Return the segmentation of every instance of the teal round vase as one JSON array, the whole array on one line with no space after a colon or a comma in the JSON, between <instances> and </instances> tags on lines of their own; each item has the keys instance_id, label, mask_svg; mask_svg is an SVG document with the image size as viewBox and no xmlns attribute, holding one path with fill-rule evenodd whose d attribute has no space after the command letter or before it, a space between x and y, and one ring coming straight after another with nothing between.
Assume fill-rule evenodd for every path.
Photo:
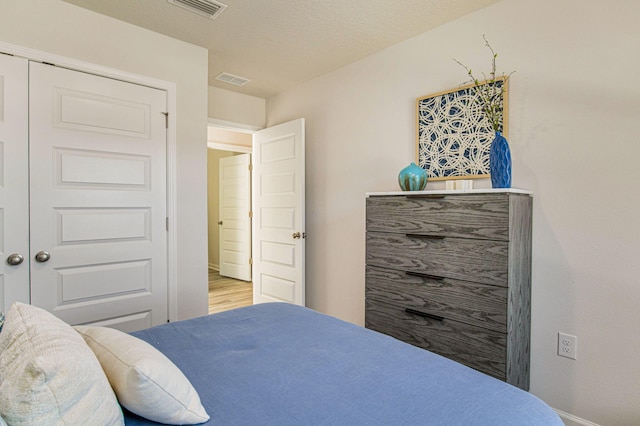
<instances>
[{"instance_id":1,"label":"teal round vase","mask_svg":"<svg viewBox=\"0 0 640 426\"><path fill-rule=\"evenodd\" d=\"M498 131L497 131L494 139L491 144L489 153L491 182L493 188L510 188L512 175L511 170L511 157L508 143L505 137Z\"/></svg>"},{"instance_id":2,"label":"teal round vase","mask_svg":"<svg viewBox=\"0 0 640 426\"><path fill-rule=\"evenodd\" d=\"M398 176L398 180L400 188L404 191L418 191L422 190L426 187L427 181L427 174L425 170L421 167L412 162L409 166L401 170Z\"/></svg>"}]
</instances>

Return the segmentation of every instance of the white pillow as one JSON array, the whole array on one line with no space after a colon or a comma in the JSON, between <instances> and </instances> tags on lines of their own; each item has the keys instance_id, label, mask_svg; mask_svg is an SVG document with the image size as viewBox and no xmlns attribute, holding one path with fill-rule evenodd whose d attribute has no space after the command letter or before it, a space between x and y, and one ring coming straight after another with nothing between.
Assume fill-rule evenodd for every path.
<instances>
[{"instance_id":1,"label":"white pillow","mask_svg":"<svg viewBox=\"0 0 640 426\"><path fill-rule=\"evenodd\" d=\"M197 424L209 420L209 416L202 405L198 394L184 374L163 354L146 342L133 336L117 330L104 327L76 326L75 328L84 338L99 360L112 386L121 405L136 414L157 422L171 424Z\"/></svg>"},{"instance_id":2,"label":"white pillow","mask_svg":"<svg viewBox=\"0 0 640 426\"><path fill-rule=\"evenodd\" d=\"M45 310L25 304L14 302L7 314L0 338L0 416L10 425L51 425L55 424L80 425L120 425L124 423L121 409L102 369L94 354L81 337L67 324Z\"/></svg>"}]
</instances>

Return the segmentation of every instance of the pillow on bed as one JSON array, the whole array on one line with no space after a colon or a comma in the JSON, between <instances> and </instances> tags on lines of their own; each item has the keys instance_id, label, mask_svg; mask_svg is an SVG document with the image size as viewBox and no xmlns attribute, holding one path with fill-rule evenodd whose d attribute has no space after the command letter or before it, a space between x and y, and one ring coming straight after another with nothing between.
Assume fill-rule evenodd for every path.
<instances>
[{"instance_id":1,"label":"pillow on bed","mask_svg":"<svg viewBox=\"0 0 640 426\"><path fill-rule=\"evenodd\" d=\"M114 329L103 327L77 326L74 328L81 334L97 356L112 386L121 405L136 414L157 422L171 424L197 424L209 420L209 416L202 405L198 394L184 374L162 353L146 342L133 336Z\"/></svg>"},{"instance_id":2,"label":"pillow on bed","mask_svg":"<svg viewBox=\"0 0 640 426\"><path fill-rule=\"evenodd\" d=\"M0 416L11 425L95 424L124 424L122 410L95 355L73 328L45 310L32 306L15 302L8 311L0 337Z\"/></svg>"}]
</instances>

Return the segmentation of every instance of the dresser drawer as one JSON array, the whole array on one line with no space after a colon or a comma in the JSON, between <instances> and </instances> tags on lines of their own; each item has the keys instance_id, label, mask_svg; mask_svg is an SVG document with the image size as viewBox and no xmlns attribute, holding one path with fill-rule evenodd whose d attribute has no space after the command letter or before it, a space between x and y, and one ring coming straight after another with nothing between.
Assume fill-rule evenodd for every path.
<instances>
[{"instance_id":1,"label":"dresser drawer","mask_svg":"<svg viewBox=\"0 0 640 426\"><path fill-rule=\"evenodd\" d=\"M372 196L367 198L366 205L366 230L371 231L377 231L403 233L415 233L431 235L500 240L505 241L509 240L509 196L505 194L457 195L440 195Z\"/></svg>"},{"instance_id":2,"label":"dresser drawer","mask_svg":"<svg viewBox=\"0 0 640 426\"><path fill-rule=\"evenodd\" d=\"M366 265L385 267L405 271L424 273L436 276L476 282L506 287L508 283L508 262L509 242L502 241L481 240L445 237L435 239L418 235L367 231L366 236Z\"/></svg>"},{"instance_id":3,"label":"dresser drawer","mask_svg":"<svg viewBox=\"0 0 640 426\"><path fill-rule=\"evenodd\" d=\"M409 313L394 305L382 303L374 300L366 300L366 327L391 336L405 342L434 352L502 380L506 380L506 334L500 333L451 320L437 320Z\"/></svg>"},{"instance_id":4,"label":"dresser drawer","mask_svg":"<svg viewBox=\"0 0 640 426\"><path fill-rule=\"evenodd\" d=\"M507 333L507 288L458 280L433 278L422 275L415 275L392 269L367 266L366 271L366 298L398 306L402 309L409 308L437 316L466 323L504 333Z\"/></svg>"}]
</instances>

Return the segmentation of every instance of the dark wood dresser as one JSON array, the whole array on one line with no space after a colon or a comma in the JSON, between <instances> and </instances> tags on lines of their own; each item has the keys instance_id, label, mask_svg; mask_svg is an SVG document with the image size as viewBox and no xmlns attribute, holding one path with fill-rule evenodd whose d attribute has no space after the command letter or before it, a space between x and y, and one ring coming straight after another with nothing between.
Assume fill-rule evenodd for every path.
<instances>
[{"instance_id":1,"label":"dark wood dresser","mask_svg":"<svg viewBox=\"0 0 640 426\"><path fill-rule=\"evenodd\" d=\"M526 390L529 389L532 197L529 192L511 189L461 192L449 191L429 191L368 194L366 204L366 297L365 323L366 327L442 355Z\"/></svg>"}]
</instances>

